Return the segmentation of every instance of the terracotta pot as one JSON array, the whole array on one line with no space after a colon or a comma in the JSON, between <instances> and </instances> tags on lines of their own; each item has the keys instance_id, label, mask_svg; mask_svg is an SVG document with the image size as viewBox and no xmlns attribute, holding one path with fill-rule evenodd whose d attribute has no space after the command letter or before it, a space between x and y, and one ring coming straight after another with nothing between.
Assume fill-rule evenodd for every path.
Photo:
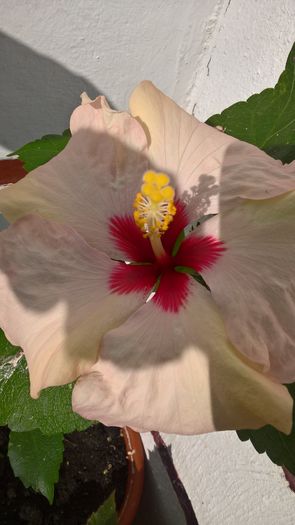
<instances>
[{"instance_id":1,"label":"terracotta pot","mask_svg":"<svg viewBox=\"0 0 295 525\"><path fill-rule=\"evenodd\" d=\"M132 525L138 510L143 490L144 476L144 450L140 434L127 427L122 429L125 443L128 461L128 474L125 498L118 517L119 525Z\"/></svg>"},{"instance_id":2,"label":"terracotta pot","mask_svg":"<svg viewBox=\"0 0 295 525\"><path fill-rule=\"evenodd\" d=\"M11 183L15 183L26 175L26 171L24 170L23 165L21 161L17 159L10 159L6 159L0 160L0 185Z\"/></svg>"}]
</instances>

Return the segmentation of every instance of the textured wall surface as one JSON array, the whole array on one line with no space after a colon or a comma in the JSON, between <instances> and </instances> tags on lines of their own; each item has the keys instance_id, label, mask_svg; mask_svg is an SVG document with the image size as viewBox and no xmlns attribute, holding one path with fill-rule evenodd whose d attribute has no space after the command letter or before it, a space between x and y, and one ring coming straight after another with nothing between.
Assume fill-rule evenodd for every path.
<instances>
[{"instance_id":1,"label":"textured wall surface","mask_svg":"<svg viewBox=\"0 0 295 525\"><path fill-rule=\"evenodd\" d=\"M203 119L233 103L274 84L282 70L295 35L295 0L189 0L137 0L86 0L82 1L70 0L1 0L0 39L0 152L10 151L28 141L50 132L60 132L67 127L70 113L79 100L79 93L86 89L90 95L105 93L116 108L127 107L128 95L136 83L144 78L149 78L186 108ZM235 434L230 432L198 437L164 436L170 446L175 465L191 500L200 525L293 525L295 521L295 494L291 492L280 468L273 465L265 455L259 456L250 445L240 443ZM144 436L149 464L146 490L138 525L185 525L185 520L150 436Z\"/></svg>"},{"instance_id":2,"label":"textured wall surface","mask_svg":"<svg viewBox=\"0 0 295 525\"><path fill-rule=\"evenodd\" d=\"M1 65L0 88L1 92L0 107L0 144L8 149L14 149L25 142L48 132L59 132L67 127L70 113L79 102L79 95L84 89L92 96L103 93L117 109L127 106L128 96L135 85L144 78L151 79L162 89L184 103L186 95L194 81L196 68L203 49L207 21L214 10L216 0L197 1L193 0L146 1L120 0L52 0L48 3L44 0L1 0L0 35L0 61Z\"/></svg>"}]
</instances>

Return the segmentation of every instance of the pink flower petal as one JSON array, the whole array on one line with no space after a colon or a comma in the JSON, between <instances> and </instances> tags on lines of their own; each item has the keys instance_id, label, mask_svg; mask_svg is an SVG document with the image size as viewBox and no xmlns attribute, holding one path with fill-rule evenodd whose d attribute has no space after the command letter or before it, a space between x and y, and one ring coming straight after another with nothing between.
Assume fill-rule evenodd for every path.
<instances>
[{"instance_id":1,"label":"pink flower petal","mask_svg":"<svg viewBox=\"0 0 295 525\"><path fill-rule=\"evenodd\" d=\"M190 293L189 301L179 314L164 312L153 302L147 303L118 328L111 331L104 337L101 358L88 374L79 379L73 391L73 409L84 417L99 420L108 425L127 425L142 431L155 430L184 434L202 433L217 430L245 428L256 428L269 423L286 433L291 431L293 401L286 388L272 381L250 366L248 361L237 353L228 342L223 325L209 292L195 283Z\"/></svg>"},{"instance_id":2,"label":"pink flower petal","mask_svg":"<svg viewBox=\"0 0 295 525\"><path fill-rule=\"evenodd\" d=\"M0 324L11 342L23 348L27 359L30 375L32 396L37 397L40 389L50 386L63 384L73 380L79 375L88 371L98 357L100 340L105 332L117 326L129 316L143 301L142 294L129 294L128 297L111 293L108 287L108 278L116 264L103 254L88 246L84 240L70 228L53 223L36 216L31 215L19 220L12 226L0 234Z\"/></svg>"},{"instance_id":3,"label":"pink flower petal","mask_svg":"<svg viewBox=\"0 0 295 525\"><path fill-rule=\"evenodd\" d=\"M93 247L116 256L118 251L109 236L109 221L112 216L132 213L135 196L140 187L143 174L147 170L148 163L144 155L146 148L146 138L140 124L126 113L120 113L111 110L99 98L95 102L82 105L74 111L71 121L73 136L66 148L49 162L30 173L21 181L2 190L0 197L0 210L11 223L29 213L38 213L44 217L72 227Z\"/></svg>"},{"instance_id":4,"label":"pink flower petal","mask_svg":"<svg viewBox=\"0 0 295 525\"><path fill-rule=\"evenodd\" d=\"M157 292L154 298L155 303L158 304L161 309L167 312L171 312L178 313L182 307L186 304L189 293L189 276L186 274L177 272L173 268L169 268L162 274ZM175 322L177 322L177 318L175 318Z\"/></svg>"},{"instance_id":5,"label":"pink flower petal","mask_svg":"<svg viewBox=\"0 0 295 525\"><path fill-rule=\"evenodd\" d=\"M151 82L144 81L135 89L130 99L130 108L132 115L140 121L146 131L149 142L149 156L153 165L171 175L177 188L178 195L187 205L187 210L192 218L198 218L209 213L218 213L220 205L219 194L221 194L222 208L234 206L241 198L262 199L278 195L295 188L295 179L290 170L285 168L280 161L276 161L254 146L240 141L201 122L187 113L155 87Z\"/></svg>"},{"instance_id":6,"label":"pink flower petal","mask_svg":"<svg viewBox=\"0 0 295 525\"><path fill-rule=\"evenodd\" d=\"M157 274L154 265L128 265L121 262L117 262L109 277L109 286L112 291L121 294L128 294L134 292L140 292L147 298L150 291L151 291L157 280Z\"/></svg>"},{"instance_id":7,"label":"pink flower petal","mask_svg":"<svg viewBox=\"0 0 295 525\"><path fill-rule=\"evenodd\" d=\"M197 272L201 272L204 268L208 268L215 264L215 263L225 249L223 244L218 240L211 236L205 236L191 235L184 239L175 258L175 265L193 268Z\"/></svg>"},{"instance_id":8,"label":"pink flower petal","mask_svg":"<svg viewBox=\"0 0 295 525\"><path fill-rule=\"evenodd\" d=\"M127 215L113 216L109 222L109 228L110 236L113 240L114 244L123 255L125 260L136 262L152 262L154 259L154 254L148 239L143 237L143 234L136 224L132 214L125 214Z\"/></svg>"},{"instance_id":9,"label":"pink flower petal","mask_svg":"<svg viewBox=\"0 0 295 525\"><path fill-rule=\"evenodd\" d=\"M282 196L262 201L249 201L225 214L205 222L200 228L203 234L218 237L225 243L225 251L212 267L201 272L211 290L214 301L219 305L221 314L224 318L228 334L234 345L250 359L262 365L264 372L270 374L282 383L295 382L295 275L294 271L295 249L295 193L291 192Z\"/></svg>"}]
</instances>

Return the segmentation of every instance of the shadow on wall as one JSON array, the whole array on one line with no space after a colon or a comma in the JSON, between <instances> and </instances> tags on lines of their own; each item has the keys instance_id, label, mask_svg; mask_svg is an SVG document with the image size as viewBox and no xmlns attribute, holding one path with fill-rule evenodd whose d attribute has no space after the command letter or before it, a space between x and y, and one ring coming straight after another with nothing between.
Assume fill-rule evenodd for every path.
<instances>
[{"instance_id":1,"label":"shadow on wall","mask_svg":"<svg viewBox=\"0 0 295 525\"><path fill-rule=\"evenodd\" d=\"M0 86L0 145L12 151L32 140L49 133L60 133L68 127L69 117L72 111L80 102L80 93L86 91L91 98L103 93L86 79L73 73L44 55L38 54L33 50L0 31L0 65L1 69Z\"/></svg>"},{"instance_id":2,"label":"shadow on wall","mask_svg":"<svg viewBox=\"0 0 295 525\"><path fill-rule=\"evenodd\" d=\"M179 502L175 488L170 479L159 455L158 448L153 448L152 450L148 449L146 460L145 472L144 489L139 510L135 520L134 525L165 525L187 525L187 521ZM171 446L167 446L168 453L171 454Z\"/></svg>"}]
</instances>

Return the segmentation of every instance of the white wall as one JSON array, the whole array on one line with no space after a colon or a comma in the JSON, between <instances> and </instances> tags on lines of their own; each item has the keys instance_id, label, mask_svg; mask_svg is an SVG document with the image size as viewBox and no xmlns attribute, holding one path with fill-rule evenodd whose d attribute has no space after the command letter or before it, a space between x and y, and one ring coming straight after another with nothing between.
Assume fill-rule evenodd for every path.
<instances>
[{"instance_id":1,"label":"white wall","mask_svg":"<svg viewBox=\"0 0 295 525\"><path fill-rule=\"evenodd\" d=\"M218 113L235 102L246 99L253 94L274 85L283 69L289 52L295 39L295 0L229 0L226 8L216 22L214 32L209 38L208 51L203 57L207 67L202 67L199 76L197 74L187 103L188 108L196 102L195 113L200 119L205 119L214 113Z\"/></svg>"},{"instance_id":2,"label":"white wall","mask_svg":"<svg viewBox=\"0 0 295 525\"><path fill-rule=\"evenodd\" d=\"M282 70L295 35L295 0L289 0L136 0L1 0L0 29L3 33L0 43L0 152L9 151L32 139L49 132L60 132L67 127L69 114L79 99L79 93L85 89L92 95L103 92L117 108L127 107L128 94L139 80L149 78L188 109L203 119L233 103L274 84ZM171 444L174 460L193 503L200 525L293 525L295 521L295 494L290 491L281 471L264 456L257 455L249 444L241 444L233 432L190 438L166 436L167 442ZM148 453L152 459L145 505L148 510L141 515L139 522L156 525L183 525L181 514L148 434L145 438Z\"/></svg>"},{"instance_id":3,"label":"white wall","mask_svg":"<svg viewBox=\"0 0 295 525\"><path fill-rule=\"evenodd\" d=\"M83 0L1 0L0 30L3 34L0 40L0 62L1 66L0 87L0 144L10 150L45 133L63 131L67 126L70 113L79 102L79 93L85 89L91 96L103 92L118 109L127 106L128 96L133 87L144 78L152 79L158 86L181 102L185 102L186 93L190 90L195 76L195 70L202 52L206 25L217 0L198 1L194 0Z\"/></svg>"}]
</instances>

